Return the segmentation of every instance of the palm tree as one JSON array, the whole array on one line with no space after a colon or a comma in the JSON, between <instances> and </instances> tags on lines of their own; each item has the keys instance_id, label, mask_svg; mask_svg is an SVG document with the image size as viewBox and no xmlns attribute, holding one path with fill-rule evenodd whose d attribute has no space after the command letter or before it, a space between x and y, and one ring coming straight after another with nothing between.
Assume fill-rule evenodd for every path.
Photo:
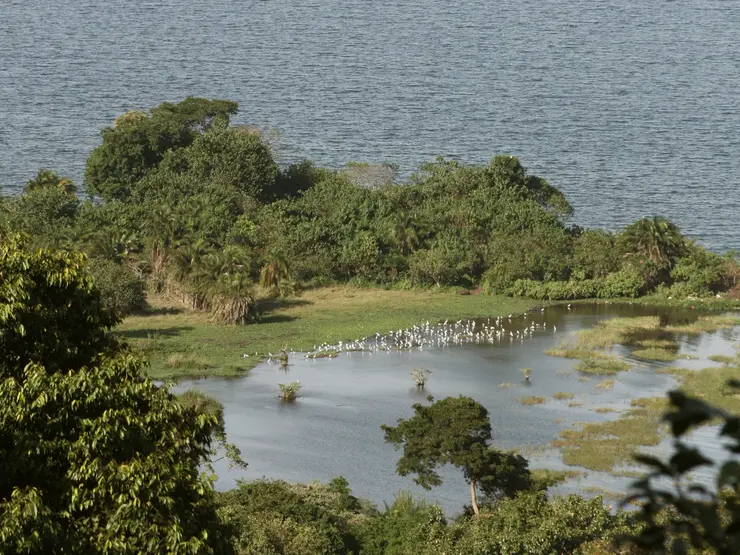
<instances>
[{"instance_id":1,"label":"palm tree","mask_svg":"<svg viewBox=\"0 0 740 555\"><path fill-rule=\"evenodd\" d=\"M648 260L659 267L672 267L676 260L686 252L686 242L678 227L667 219L656 216L652 218L643 218L627 227L618 235L617 240L621 250L625 256L636 257L644 260Z\"/></svg>"},{"instance_id":2,"label":"palm tree","mask_svg":"<svg viewBox=\"0 0 740 555\"><path fill-rule=\"evenodd\" d=\"M261 287L268 290L272 290L282 295L288 291L282 286L290 280L290 271L287 263L283 257L279 254L274 256L260 269L260 278L259 282Z\"/></svg>"}]
</instances>

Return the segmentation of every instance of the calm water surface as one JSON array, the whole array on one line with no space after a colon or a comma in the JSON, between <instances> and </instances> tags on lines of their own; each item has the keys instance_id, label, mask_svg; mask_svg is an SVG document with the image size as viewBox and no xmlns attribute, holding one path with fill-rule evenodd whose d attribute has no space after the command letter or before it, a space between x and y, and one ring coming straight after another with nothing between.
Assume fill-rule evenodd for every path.
<instances>
[{"instance_id":1,"label":"calm water surface","mask_svg":"<svg viewBox=\"0 0 740 555\"><path fill-rule=\"evenodd\" d=\"M237 121L277 129L281 137L276 151L283 163L305 157L324 165L339 166L351 160L394 162L404 176L439 154L477 163L503 152L518 155L529 168L564 190L576 209L575 223L613 229L646 214L663 213L716 251L740 247L740 231L735 224L740 200L740 3L723 0L624 0L617 2L584 2L572 0L502 2L419 0L394 3L328 0L313 2L234 0L175 1L171 0L2 0L0 11L0 182L15 192L40 167L51 167L81 182L85 158L99 141L98 131L122 112L192 95L236 99L243 109Z\"/></svg>"},{"instance_id":2,"label":"calm water surface","mask_svg":"<svg viewBox=\"0 0 740 555\"><path fill-rule=\"evenodd\" d=\"M442 504L451 514L460 509L469 496L461 474L451 469L443 473L445 484L427 493L394 473L399 453L383 441L381 426L412 415L411 405L430 394L438 398L461 395L473 396L490 411L495 445L501 448L531 448L535 454L530 457L533 467L564 468L557 451L543 451L560 431L581 422L618 418L619 413L602 414L592 411L596 406L624 410L634 398L662 395L676 384L674 377L653 372L658 364L635 361L625 348L618 352L637 365L630 371L619 374L612 390L596 388L603 380L615 378L594 376L585 382L572 370L577 361L546 356L544 351L567 339L574 332L589 326L606 317L655 313L643 306L580 306L571 311L555 308L514 318L510 329L520 329L533 322L549 325L525 340L503 340L495 345L479 344L409 351L344 353L335 359L309 360L294 354L287 374L274 365L261 364L248 377L237 379L208 379L180 384L179 389L196 387L224 403L228 439L240 447L249 465L247 471L229 470L224 462L217 465L218 488L229 489L237 478L255 479L263 476L299 482L330 479L340 474L348 479L355 493L376 502L391 501L396 491L410 489ZM733 344L740 338L740 328L681 339L681 353L699 358L671 363L697 369L711 364L706 357L712 354L734 354ZM560 493L583 492L583 486L596 486L612 491L624 491L631 479L618 479L602 473L590 473L557 489ZM582 407L568 407L569 401L550 400L543 406L523 406L517 399L533 395L550 397L560 391L573 393ZM302 383L301 397L293 405L279 402L277 383L296 380ZM409 370L420 366L433 371L426 393L419 393L410 381ZM713 436L700 436L700 445L717 450ZM525 366L533 369L531 385L524 384L521 371Z\"/></svg>"}]
</instances>

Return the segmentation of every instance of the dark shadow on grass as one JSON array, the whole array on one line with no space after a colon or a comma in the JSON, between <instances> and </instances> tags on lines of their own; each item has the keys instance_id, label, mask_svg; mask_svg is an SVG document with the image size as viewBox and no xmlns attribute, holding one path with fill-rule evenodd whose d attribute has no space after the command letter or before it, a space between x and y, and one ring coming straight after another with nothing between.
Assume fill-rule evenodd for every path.
<instances>
[{"instance_id":1,"label":"dark shadow on grass","mask_svg":"<svg viewBox=\"0 0 740 555\"><path fill-rule=\"evenodd\" d=\"M313 302L302 299L291 299L270 298L266 299L259 299L256 304L258 312L268 312L282 308L288 308L296 306L303 306L313 304Z\"/></svg>"},{"instance_id":2,"label":"dark shadow on grass","mask_svg":"<svg viewBox=\"0 0 740 555\"><path fill-rule=\"evenodd\" d=\"M297 317L289 315L283 314L266 314L264 315L260 315L258 319L255 323L257 325L269 323L276 323L287 322L292 321L297 319Z\"/></svg>"},{"instance_id":3,"label":"dark shadow on grass","mask_svg":"<svg viewBox=\"0 0 740 555\"><path fill-rule=\"evenodd\" d=\"M135 314L138 316L151 316L172 315L179 314L185 311L180 307L156 307L146 306L140 311Z\"/></svg>"},{"instance_id":4,"label":"dark shadow on grass","mask_svg":"<svg viewBox=\"0 0 740 555\"><path fill-rule=\"evenodd\" d=\"M140 329L116 331L114 333L121 337L129 339L149 339L159 337L175 337L186 331L191 331L195 328L191 326L175 326L177 327L145 329Z\"/></svg>"}]
</instances>

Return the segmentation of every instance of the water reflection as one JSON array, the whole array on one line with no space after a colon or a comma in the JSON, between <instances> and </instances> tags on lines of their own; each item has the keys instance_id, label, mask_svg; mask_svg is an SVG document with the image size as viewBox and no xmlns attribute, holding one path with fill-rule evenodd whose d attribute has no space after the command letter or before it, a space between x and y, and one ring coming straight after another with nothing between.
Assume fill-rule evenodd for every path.
<instances>
[{"instance_id":1,"label":"water reflection","mask_svg":"<svg viewBox=\"0 0 740 555\"><path fill-rule=\"evenodd\" d=\"M451 469L443 471L444 484L427 493L394 473L399 454L384 442L380 427L412 414L411 405L426 398L465 395L475 398L490 410L495 445L500 448L529 447L536 453L529 456L533 467L563 468L557 451L537 452L574 423L619 418L619 413L595 413L594 407L610 407L617 411L627 409L634 398L662 395L677 383L672 376L652 371L661 364L632 359L627 348L616 347L636 367L616 376L592 376L587 379L572 370L577 361L547 356L543 352L568 338L573 333L613 316L663 315L667 322L685 322L697 316L691 312L667 314L650 307L615 304L552 308L506 319L506 339L490 341L471 341L459 346L347 352L334 359L309 359L293 354L286 373L278 364L260 364L246 377L235 379L204 379L194 386L224 403L228 438L240 448L249 465L247 470L228 470L225 463L216 464L219 489L231 488L237 478L252 479L265 477L304 482L316 479L326 481L340 474L348 479L355 493L378 503L392 500L394 492L406 488L439 502L450 512L458 511L468 498L462 475ZM737 329L680 338L679 353L699 358L670 363L688 368L707 367L707 356L714 354L731 354L738 337ZM559 492L583 492L584 484L622 492L631 480L596 473L560 485ZM303 385L296 403L280 403L277 384L297 380ZM428 368L433 372L424 391L415 387L409 374L412 368ZM518 400L526 396L550 397L544 405L524 406ZM540 324L531 335L509 334L531 327L533 322ZM573 394L572 399L550 399L557 391ZM531 383L524 381L521 368L532 368ZM616 378L612 388L599 388L600 383ZM178 387L183 390L194 385L185 383Z\"/></svg>"}]
</instances>

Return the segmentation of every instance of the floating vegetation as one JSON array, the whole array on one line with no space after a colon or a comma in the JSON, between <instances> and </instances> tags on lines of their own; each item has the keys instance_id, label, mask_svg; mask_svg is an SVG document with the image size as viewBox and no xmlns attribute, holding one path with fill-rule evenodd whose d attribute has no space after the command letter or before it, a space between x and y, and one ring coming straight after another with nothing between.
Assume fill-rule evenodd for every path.
<instances>
[{"instance_id":1,"label":"floating vegetation","mask_svg":"<svg viewBox=\"0 0 740 555\"><path fill-rule=\"evenodd\" d=\"M530 368L522 368L521 371L523 373L525 381L529 382L531 377L532 369Z\"/></svg>"},{"instance_id":2,"label":"floating vegetation","mask_svg":"<svg viewBox=\"0 0 740 555\"><path fill-rule=\"evenodd\" d=\"M575 368L576 371L586 374L605 375L611 375L631 369L631 365L613 356L603 358L587 358L582 360Z\"/></svg>"},{"instance_id":3,"label":"floating vegetation","mask_svg":"<svg viewBox=\"0 0 740 555\"><path fill-rule=\"evenodd\" d=\"M611 379L610 380L606 380L598 383L594 386L598 389L611 390L615 384L615 380Z\"/></svg>"},{"instance_id":4,"label":"floating vegetation","mask_svg":"<svg viewBox=\"0 0 740 555\"><path fill-rule=\"evenodd\" d=\"M533 396L521 398L520 397L519 402L524 405L536 405L543 404L547 401L545 397Z\"/></svg>"},{"instance_id":5,"label":"floating vegetation","mask_svg":"<svg viewBox=\"0 0 740 555\"><path fill-rule=\"evenodd\" d=\"M306 354L306 358L310 359L329 358L336 358L339 354L339 352L335 350L328 350L324 351L317 351Z\"/></svg>"},{"instance_id":6,"label":"floating vegetation","mask_svg":"<svg viewBox=\"0 0 740 555\"><path fill-rule=\"evenodd\" d=\"M283 401L290 402L295 401L297 397L298 393L302 386L299 381L295 381L285 384L278 384L280 391L280 397Z\"/></svg>"},{"instance_id":7,"label":"floating vegetation","mask_svg":"<svg viewBox=\"0 0 740 555\"><path fill-rule=\"evenodd\" d=\"M557 357L577 359L588 358L597 358L606 356L605 354L594 349L581 347L568 343L560 343L559 345L553 348L546 350L544 354Z\"/></svg>"},{"instance_id":8,"label":"floating vegetation","mask_svg":"<svg viewBox=\"0 0 740 555\"><path fill-rule=\"evenodd\" d=\"M608 407L596 407L598 408L590 409L594 412L603 414L610 413L618 412L616 409Z\"/></svg>"},{"instance_id":9,"label":"floating vegetation","mask_svg":"<svg viewBox=\"0 0 740 555\"><path fill-rule=\"evenodd\" d=\"M663 348L652 347L650 348L639 349L632 352L632 355L638 358L647 360L669 362L677 360L679 357L676 352Z\"/></svg>"},{"instance_id":10,"label":"floating vegetation","mask_svg":"<svg viewBox=\"0 0 740 555\"><path fill-rule=\"evenodd\" d=\"M586 382L591 380L591 377L587 376L580 376L576 379L579 381Z\"/></svg>"},{"instance_id":11,"label":"floating vegetation","mask_svg":"<svg viewBox=\"0 0 740 555\"><path fill-rule=\"evenodd\" d=\"M654 446L659 444L661 435L660 431L665 425L661 419L667 406L667 400L662 397L639 399L632 403L632 407L623 417L616 420L583 424L580 429L563 430L560 434L560 439L552 442L551 446L561 448L564 462L569 465L580 466L593 470L610 472L616 465L630 462L633 454L639 446Z\"/></svg>"},{"instance_id":12,"label":"floating vegetation","mask_svg":"<svg viewBox=\"0 0 740 555\"><path fill-rule=\"evenodd\" d=\"M738 358L736 355L735 357L726 355L713 355L707 358L711 361L727 365L732 365L738 362Z\"/></svg>"},{"instance_id":13,"label":"floating vegetation","mask_svg":"<svg viewBox=\"0 0 740 555\"><path fill-rule=\"evenodd\" d=\"M555 399L562 400L569 400L574 398L576 396L572 393L566 392L558 392L553 395L554 400Z\"/></svg>"},{"instance_id":14,"label":"floating vegetation","mask_svg":"<svg viewBox=\"0 0 740 555\"><path fill-rule=\"evenodd\" d=\"M499 385L500 388L506 388L519 387L519 384L517 384L510 382L505 382Z\"/></svg>"},{"instance_id":15,"label":"floating vegetation","mask_svg":"<svg viewBox=\"0 0 740 555\"><path fill-rule=\"evenodd\" d=\"M569 405L567 406L575 408L576 407L582 407L584 403L580 402L571 402L567 404Z\"/></svg>"},{"instance_id":16,"label":"floating vegetation","mask_svg":"<svg viewBox=\"0 0 740 555\"><path fill-rule=\"evenodd\" d=\"M682 376L688 373L692 373L693 371L689 369L685 368L675 367L663 367L655 369L655 372L659 374L668 374L678 376Z\"/></svg>"}]
</instances>

